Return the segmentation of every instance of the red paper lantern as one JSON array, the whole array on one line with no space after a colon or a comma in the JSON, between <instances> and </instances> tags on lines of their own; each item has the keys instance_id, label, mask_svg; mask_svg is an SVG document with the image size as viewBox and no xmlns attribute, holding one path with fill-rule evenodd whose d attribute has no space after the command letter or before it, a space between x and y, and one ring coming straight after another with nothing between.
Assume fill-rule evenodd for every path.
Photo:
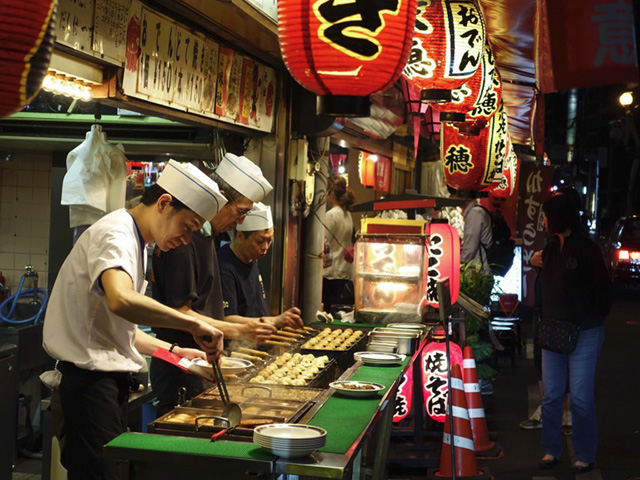
<instances>
[{"instance_id":1,"label":"red paper lantern","mask_svg":"<svg viewBox=\"0 0 640 480\"><path fill-rule=\"evenodd\" d=\"M449 186L458 190L477 191L490 189L494 183L500 180L506 155L507 141L507 118L502 104L498 112L493 116L488 124L479 130L469 129L465 123L441 123L441 154L444 170L445 181Z\"/></svg>"},{"instance_id":2,"label":"red paper lantern","mask_svg":"<svg viewBox=\"0 0 640 480\"><path fill-rule=\"evenodd\" d=\"M416 115L424 115L429 108L429 103L421 101L421 90L417 87L409 82L405 78L401 78L400 81L406 104L406 109L409 114Z\"/></svg>"},{"instance_id":3,"label":"red paper lantern","mask_svg":"<svg viewBox=\"0 0 640 480\"><path fill-rule=\"evenodd\" d=\"M460 239L457 230L449 224L446 219L433 219L429 225L429 236L427 241L428 263L424 281L426 302L434 308L438 308L437 282L448 276L450 283L450 295L452 304L456 302L459 294L460 286Z\"/></svg>"},{"instance_id":4,"label":"red paper lantern","mask_svg":"<svg viewBox=\"0 0 640 480\"><path fill-rule=\"evenodd\" d=\"M518 168L518 159L512 145L512 147L505 161L502 176L500 183L491 190L491 195L500 198L508 198L513 194L517 180Z\"/></svg>"},{"instance_id":5,"label":"red paper lantern","mask_svg":"<svg viewBox=\"0 0 640 480\"><path fill-rule=\"evenodd\" d=\"M285 64L293 77L305 88L318 95L318 114L349 116L368 116L370 107L369 95L385 90L397 80L408 58L417 7L417 0L377 0L341 2L334 0L279 0L278 5L278 28L281 51Z\"/></svg>"},{"instance_id":6,"label":"red paper lantern","mask_svg":"<svg viewBox=\"0 0 640 480\"><path fill-rule=\"evenodd\" d=\"M481 65L473 76L459 88L452 90L452 102L433 104L433 109L439 112L441 121L487 121L497 112L501 99L502 84L495 65L495 61L490 47L487 43L484 48Z\"/></svg>"},{"instance_id":7,"label":"red paper lantern","mask_svg":"<svg viewBox=\"0 0 640 480\"><path fill-rule=\"evenodd\" d=\"M429 417L438 422L444 422L447 409L448 379L449 366L446 360L446 347L445 342L439 342L435 341L427 344L421 354L421 370L423 385L425 408ZM462 364L463 360L462 349L455 342L450 342L450 356L451 364Z\"/></svg>"},{"instance_id":8,"label":"red paper lantern","mask_svg":"<svg viewBox=\"0 0 640 480\"><path fill-rule=\"evenodd\" d=\"M403 71L403 75L408 81L421 89L421 97L422 101L441 102L451 101L451 91L460 87L475 74L480 65L485 38L485 28L480 9L473 0L433 0L425 2L420 2L416 19L414 36L408 61Z\"/></svg>"},{"instance_id":9,"label":"red paper lantern","mask_svg":"<svg viewBox=\"0 0 640 480\"><path fill-rule=\"evenodd\" d=\"M411 410L412 406L413 384L414 386L413 377L413 363L411 363L407 371L403 373L401 382L400 382L396 396L393 422L399 422L405 419Z\"/></svg>"},{"instance_id":10,"label":"red paper lantern","mask_svg":"<svg viewBox=\"0 0 640 480\"><path fill-rule=\"evenodd\" d=\"M18 111L28 104L39 90L43 79L47 73L54 42L54 0L3 0L0 6L0 42L2 46L0 53L0 119Z\"/></svg>"},{"instance_id":11,"label":"red paper lantern","mask_svg":"<svg viewBox=\"0 0 640 480\"><path fill-rule=\"evenodd\" d=\"M360 181L363 186L368 187L374 187L376 180L376 167L377 157L378 156L363 152L360 152L359 157L359 171Z\"/></svg>"}]
</instances>

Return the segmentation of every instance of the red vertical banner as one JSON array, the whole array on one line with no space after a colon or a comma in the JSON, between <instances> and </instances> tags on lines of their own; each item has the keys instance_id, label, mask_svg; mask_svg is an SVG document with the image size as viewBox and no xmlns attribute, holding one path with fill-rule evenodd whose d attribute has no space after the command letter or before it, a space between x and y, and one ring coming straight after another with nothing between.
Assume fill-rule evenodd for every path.
<instances>
[{"instance_id":1,"label":"red vertical banner","mask_svg":"<svg viewBox=\"0 0 640 480\"><path fill-rule=\"evenodd\" d=\"M375 182L375 190L383 192L389 192L390 186L390 177L391 163L389 158L385 157L379 156L376 163Z\"/></svg>"},{"instance_id":2,"label":"red vertical banner","mask_svg":"<svg viewBox=\"0 0 640 480\"><path fill-rule=\"evenodd\" d=\"M575 88L602 85L633 83L638 81L638 76L633 7L633 0L545 0L539 2L540 43L541 47L539 55L543 63L551 59L552 69L541 69L541 89L543 93L570 88Z\"/></svg>"},{"instance_id":3,"label":"red vertical banner","mask_svg":"<svg viewBox=\"0 0 640 480\"><path fill-rule=\"evenodd\" d=\"M550 197L550 189L553 178L554 168L550 166L544 166L531 163L523 162L521 166L519 181L518 230L522 238L522 304L533 307L534 301L534 286L537 273L530 265L530 259L534 252L543 248L545 244L545 233L542 209L542 204Z\"/></svg>"}]
</instances>

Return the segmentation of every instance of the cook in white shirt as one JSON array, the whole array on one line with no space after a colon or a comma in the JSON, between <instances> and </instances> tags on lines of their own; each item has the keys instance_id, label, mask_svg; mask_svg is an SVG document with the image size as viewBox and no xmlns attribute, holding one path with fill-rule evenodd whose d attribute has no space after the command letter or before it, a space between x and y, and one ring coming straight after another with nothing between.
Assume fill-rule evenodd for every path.
<instances>
[{"instance_id":1,"label":"cook in white shirt","mask_svg":"<svg viewBox=\"0 0 640 480\"><path fill-rule=\"evenodd\" d=\"M156 184L145 191L141 203L129 211L122 209L111 213L100 219L81 236L62 266L50 297L44 324L44 349L54 358L60 361L58 367L62 374L60 393L65 424L65 441L62 457L70 480L78 478L120 478L119 465L101 456L101 447L126 430L126 406L128 398L130 373L139 371L145 363L143 355L150 355L158 348L171 348L169 344L141 331L136 324L177 329L190 332L202 350L175 347L172 352L187 358L205 358L211 362L218 360L223 348L222 333L202 320L165 306L144 295L146 263L145 243L155 242L158 248L165 251L190 240L191 236L226 203L215 183L194 166L170 161Z\"/></svg>"}]
</instances>

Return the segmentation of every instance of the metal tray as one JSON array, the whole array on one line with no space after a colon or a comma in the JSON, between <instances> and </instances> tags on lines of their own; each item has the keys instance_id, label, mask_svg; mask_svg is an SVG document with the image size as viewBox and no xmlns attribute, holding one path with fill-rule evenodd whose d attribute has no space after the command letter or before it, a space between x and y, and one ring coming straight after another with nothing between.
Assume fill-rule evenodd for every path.
<instances>
[{"instance_id":1,"label":"metal tray","mask_svg":"<svg viewBox=\"0 0 640 480\"><path fill-rule=\"evenodd\" d=\"M365 347L367 339L367 335L363 334L358 341L346 350L335 350L317 349L301 348L300 353L306 354L310 353L316 356L326 355L331 359L335 359L339 369L343 371L350 367L354 363L353 356L354 352L365 350Z\"/></svg>"},{"instance_id":2,"label":"metal tray","mask_svg":"<svg viewBox=\"0 0 640 480\"><path fill-rule=\"evenodd\" d=\"M192 402L187 406L178 407L147 425L150 433L208 438L214 433L226 428L227 426L224 418L220 416L223 408L217 406L218 399L215 404L208 407L204 406L196 407ZM273 423L296 423L311 407L313 402L301 402L297 408L289 408L268 403L254 403L249 402L241 404L245 407L263 408L265 412L269 409L274 410L278 408L282 415L264 415L257 413L242 413L243 420L253 419L264 420L269 420ZM244 441L252 441L254 427L244 426L238 426L229 433L225 434L222 438ZM190 417L177 421L171 420L180 414ZM195 402L202 404L202 399Z\"/></svg>"}]
</instances>

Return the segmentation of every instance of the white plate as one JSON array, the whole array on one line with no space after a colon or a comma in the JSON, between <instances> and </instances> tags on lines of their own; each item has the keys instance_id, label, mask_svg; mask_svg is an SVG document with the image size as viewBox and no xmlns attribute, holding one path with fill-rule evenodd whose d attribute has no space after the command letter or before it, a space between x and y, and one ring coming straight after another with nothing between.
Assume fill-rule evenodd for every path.
<instances>
[{"instance_id":1,"label":"white plate","mask_svg":"<svg viewBox=\"0 0 640 480\"><path fill-rule=\"evenodd\" d=\"M356 352L354 355L355 360L363 362L366 365L395 365L400 364L406 356L392 353L376 352Z\"/></svg>"},{"instance_id":2,"label":"white plate","mask_svg":"<svg viewBox=\"0 0 640 480\"><path fill-rule=\"evenodd\" d=\"M333 388L342 395L351 397L360 398L372 397L385 388L384 385L370 382L350 381L337 381L329 384L329 386Z\"/></svg>"},{"instance_id":3,"label":"white plate","mask_svg":"<svg viewBox=\"0 0 640 480\"><path fill-rule=\"evenodd\" d=\"M326 437L327 431L321 428L309 425L289 424L272 424L259 426L254 429L254 438L256 434L259 436L277 439L298 439L302 440L307 439L312 439L322 437Z\"/></svg>"},{"instance_id":4,"label":"white plate","mask_svg":"<svg viewBox=\"0 0 640 480\"><path fill-rule=\"evenodd\" d=\"M302 450L294 451L287 449L283 449L273 448L264 446L260 446L272 454L280 457L287 458L299 458L308 456L314 452L317 448L313 448Z\"/></svg>"}]
</instances>

